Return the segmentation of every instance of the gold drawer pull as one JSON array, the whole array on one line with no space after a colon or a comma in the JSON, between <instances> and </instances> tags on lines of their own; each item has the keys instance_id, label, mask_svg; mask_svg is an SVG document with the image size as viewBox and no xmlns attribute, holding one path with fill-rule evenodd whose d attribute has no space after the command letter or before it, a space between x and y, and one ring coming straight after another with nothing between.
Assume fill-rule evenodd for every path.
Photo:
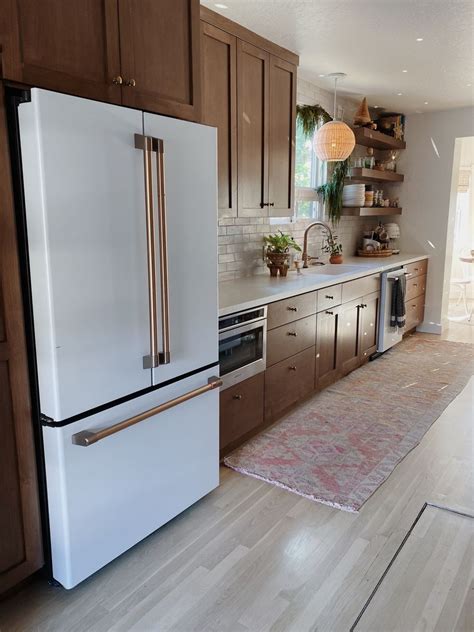
<instances>
[{"instance_id":1,"label":"gold drawer pull","mask_svg":"<svg viewBox=\"0 0 474 632\"><path fill-rule=\"evenodd\" d=\"M293 306L289 306L288 305L287 310L294 312L297 312L298 310L298 308Z\"/></svg>"},{"instance_id":2,"label":"gold drawer pull","mask_svg":"<svg viewBox=\"0 0 474 632\"><path fill-rule=\"evenodd\" d=\"M112 83L115 85L122 85L123 83L123 78L119 75L114 77L113 76Z\"/></svg>"},{"instance_id":3,"label":"gold drawer pull","mask_svg":"<svg viewBox=\"0 0 474 632\"><path fill-rule=\"evenodd\" d=\"M294 366L289 366L288 368L290 369L288 370L295 371L297 370L297 367L293 365Z\"/></svg>"},{"instance_id":4,"label":"gold drawer pull","mask_svg":"<svg viewBox=\"0 0 474 632\"><path fill-rule=\"evenodd\" d=\"M297 337L297 332L293 331L290 331L286 333L288 334L286 335L290 336Z\"/></svg>"},{"instance_id":5,"label":"gold drawer pull","mask_svg":"<svg viewBox=\"0 0 474 632\"><path fill-rule=\"evenodd\" d=\"M243 396L241 394L237 394L233 396L233 399L236 400L242 400Z\"/></svg>"},{"instance_id":6,"label":"gold drawer pull","mask_svg":"<svg viewBox=\"0 0 474 632\"><path fill-rule=\"evenodd\" d=\"M124 83L125 86L130 87L134 87L136 86L136 82L135 79L131 78L133 79L126 80Z\"/></svg>"}]
</instances>

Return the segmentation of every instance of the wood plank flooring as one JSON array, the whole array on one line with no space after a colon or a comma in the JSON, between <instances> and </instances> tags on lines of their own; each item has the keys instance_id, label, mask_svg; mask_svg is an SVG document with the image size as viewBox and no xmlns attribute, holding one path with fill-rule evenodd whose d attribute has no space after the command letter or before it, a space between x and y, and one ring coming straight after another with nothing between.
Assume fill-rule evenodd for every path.
<instances>
[{"instance_id":1,"label":"wood plank flooring","mask_svg":"<svg viewBox=\"0 0 474 632\"><path fill-rule=\"evenodd\" d=\"M471 474L473 382L455 399L416 447L356 515L315 503L280 489L222 467L221 487L71 592L50 586L39 578L0 604L0 631L5 632L36 630L78 632L135 631L214 632L299 632L310 631L347 632L353 625L426 501L474 512ZM451 632L451 628L443 628L443 615L439 616L434 627L429 627L434 607L439 609L435 594L451 582L445 604L456 603L467 594L465 582L445 578L465 577L466 556L461 555L469 525L461 529L441 523L434 510L430 510L431 522L424 529L434 543L432 558L439 553L441 533L447 536L452 528L453 546L442 562L426 557L420 581L413 589L416 598L406 593L409 627L404 632L415 630ZM395 590L420 571L416 564L395 574ZM373 627L373 610L368 608L356 629L384 631L393 628ZM471 606L466 600L458 618L459 625L469 620ZM415 600L421 620L411 607ZM384 591L391 589L386 576ZM373 599L371 608L381 605ZM379 599L388 599L386 591Z\"/></svg>"}]
</instances>

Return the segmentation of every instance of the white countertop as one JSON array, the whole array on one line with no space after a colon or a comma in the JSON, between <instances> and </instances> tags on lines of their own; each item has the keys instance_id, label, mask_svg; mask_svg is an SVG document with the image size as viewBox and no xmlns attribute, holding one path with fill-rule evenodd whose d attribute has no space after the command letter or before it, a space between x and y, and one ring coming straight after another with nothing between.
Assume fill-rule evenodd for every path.
<instances>
[{"instance_id":1,"label":"white countertop","mask_svg":"<svg viewBox=\"0 0 474 632\"><path fill-rule=\"evenodd\" d=\"M312 266L298 274L294 271L289 271L287 278L271 277L269 273L227 281L219 283L219 315L221 316L259 306L300 294L381 272L427 258L427 255L401 254L383 258L344 257L344 264L328 264L324 266Z\"/></svg>"}]
</instances>

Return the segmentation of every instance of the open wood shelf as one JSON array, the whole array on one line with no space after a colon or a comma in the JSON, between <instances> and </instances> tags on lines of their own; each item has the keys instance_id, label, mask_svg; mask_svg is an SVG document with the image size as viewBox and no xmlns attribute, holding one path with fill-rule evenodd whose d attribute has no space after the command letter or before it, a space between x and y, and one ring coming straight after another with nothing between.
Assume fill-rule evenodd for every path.
<instances>
[{"instance_id":1,"label":"open wood shelf","mask_svg":"<svg viewBox=\"0 0 474 632\"><path fill-rule=\"evenodd\" d=\"M402 207L343 207L341 211L341 215L346 216L367 217L380 216L401 215L402 213Z\"/></svg>"},{"instance_id":2,"label":"open wood shelf","mask_svg":"<svg viewBox=\"0 0 474 632\"><path fill-rule=\"evenodd\" d=\"M404 175L402 174L391 171L382 171L374 169L362 168L350 168L350 177L347 181L366 183L378 182L395 183L404 181Z\"/></svg>"},{"instance_id":3,"label":"open wood shelf","mask_svg":"<svg viewBox=\"0 0 474 632\"><path fill-rule=\"evenodd\" d=\"M383 150L398 149L405 149L406 145L405 141L395 139L395 138L376 130L373 130L363 127L353 129L356 140L356 144Z\"/></svg>"}]
</instances>

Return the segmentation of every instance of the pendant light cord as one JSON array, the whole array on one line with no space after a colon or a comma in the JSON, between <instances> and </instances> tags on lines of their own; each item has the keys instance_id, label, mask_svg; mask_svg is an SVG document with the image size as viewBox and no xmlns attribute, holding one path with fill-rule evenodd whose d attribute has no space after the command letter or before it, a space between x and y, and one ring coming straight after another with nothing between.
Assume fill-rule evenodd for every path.
<instances>
[{"instance_id":1,"label":"pendant light cord","mask_svg":"<svg viewBox=\"0 0 474 632\"><path fill-rule=\"evenodd\" d=\"M333 119L335 122L336 118L336 105L337 87L337 77L334 78L335 83L334 92L334 114Z\"/></svg>"}]
</instances>

